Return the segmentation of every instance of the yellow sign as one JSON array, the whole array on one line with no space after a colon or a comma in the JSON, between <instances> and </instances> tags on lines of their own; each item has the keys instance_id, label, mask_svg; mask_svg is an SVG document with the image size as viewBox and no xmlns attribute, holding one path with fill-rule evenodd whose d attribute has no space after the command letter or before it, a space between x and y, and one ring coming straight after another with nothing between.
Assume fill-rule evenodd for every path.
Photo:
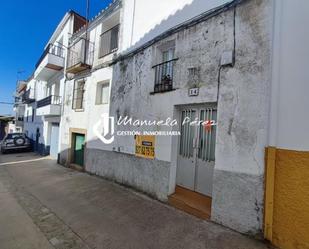
<instances>
[{"instance_id":1,"label":"yellow sign","mask_svg":"<svg viewBox=\"0 0 309 249\"><path fill-rule=\"evenodd\" d=\"M135 155L141 157L145 158L154 159L155 155L155 136L147 135L137 135L135 139Z\"/></svg>"}]
</instances>

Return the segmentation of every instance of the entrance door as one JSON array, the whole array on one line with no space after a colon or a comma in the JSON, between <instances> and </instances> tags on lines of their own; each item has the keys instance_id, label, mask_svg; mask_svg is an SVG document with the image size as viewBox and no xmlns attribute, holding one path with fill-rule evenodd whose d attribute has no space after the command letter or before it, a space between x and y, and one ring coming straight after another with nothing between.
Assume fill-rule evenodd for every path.
<instances>
[{"instance_id":1,"label":"entrance door","mask_svg":"<svg viewBox=\"0 0 309 249\"><path fill-rule=\"evenodd\" d=\"M73 151L73 163L77 164L78 165L83 166L84 164L84 149L85 139L85 135L83 134L74 133L73 136L73 146L74 144Z\"/></svg>"},{"instance_id":2,"label":"entrance door","mask_svg":"<svg viewBox=\"0 0 309 249\"><path fill-rule=\"evenodd\" d=\"M51 132L51 140L50 151L50 155L53 159L57 159L58 157L58 153L59 135L59 123L52 123Z\"/></svg>"},{"instance_id":3,"label":"entrance door","mask_svg":"<svg viewBox=\"0 0 309 249\"><path fill-rule=\"evenodd\" d=\"M181 110L181 125L184 121L186 123L181 126L181 133L177 167L177 178L176 183L181 186L208 196L212 196L212 186L215 156L216 125L206 126L201 123L200 124L190 125L189 121L208 121L206 120L217 122L217 112L215 106L209 107L205 106L198 106L186 107Z\"/></svg>"}]
</instances>

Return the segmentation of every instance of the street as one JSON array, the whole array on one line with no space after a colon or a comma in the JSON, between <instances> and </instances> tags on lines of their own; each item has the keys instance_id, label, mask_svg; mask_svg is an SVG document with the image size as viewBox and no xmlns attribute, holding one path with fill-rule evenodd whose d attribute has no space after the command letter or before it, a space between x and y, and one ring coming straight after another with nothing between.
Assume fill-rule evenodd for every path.
<instances>
[{"instance_id":1,"label":"street","mask_svg":"<svg viewBox=\"0 0 309 249\"><path fill-rule=\"evenodd\" d=\"M95 176L75 171L61 166L47 157L40 157L32 153L14 153L0 156L0 248L6 249L85 248L130 248L134 249L143 248L186 248L191 249L198 248L221 249L265 249L269 247L262 242L252 239L213 223L196 218L127 188Z\"/></svg>"}]
</instances>

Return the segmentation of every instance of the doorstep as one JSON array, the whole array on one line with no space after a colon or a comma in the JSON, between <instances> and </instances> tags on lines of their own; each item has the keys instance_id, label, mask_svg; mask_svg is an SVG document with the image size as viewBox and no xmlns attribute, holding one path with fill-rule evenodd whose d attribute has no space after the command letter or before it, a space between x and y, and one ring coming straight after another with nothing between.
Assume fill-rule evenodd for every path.
<instances>
[{"instance_id":1,"label":"doorstep","mask_svg":"<svg viewBox=\"0 0 309 249\"><path fill-rule=\"evenodd\" d=\"M204 219L209 220L211 215L211 206L212 198L193 191L187 189L180 186L176 186L175 191L175 193L169 196L168 199L168 203L172 206L183 211L191 214L202 219Z\"/></svg>"},{"instance_id":2,"label":"doorstep","mask_svg":"<svg viewBox=\"0 0 309 249\"><path fill-rule=\"evenodd\" d=\"M84 167L73 163L70 163L69 166L69 168L82 172L84 172L85 171Z\"/></svg>"}]
</instances>

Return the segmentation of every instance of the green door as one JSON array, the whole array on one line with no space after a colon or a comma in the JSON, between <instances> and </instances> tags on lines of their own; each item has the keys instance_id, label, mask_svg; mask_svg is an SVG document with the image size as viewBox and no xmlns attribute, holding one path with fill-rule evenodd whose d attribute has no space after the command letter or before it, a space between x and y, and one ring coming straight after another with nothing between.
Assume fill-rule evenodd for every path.
<instances>
[{"instance_id":1,"label":"green door","mask_svg":"<svg viewBox=\"0 0 309 249\"><path fill-rule=\"evenodd\" d=\"M74 163L78 165L83 166L84 164L84 151L85 135L81 134L75 134L74 148L74 152L73 163Z\"/></svg>"}]
</instances>

